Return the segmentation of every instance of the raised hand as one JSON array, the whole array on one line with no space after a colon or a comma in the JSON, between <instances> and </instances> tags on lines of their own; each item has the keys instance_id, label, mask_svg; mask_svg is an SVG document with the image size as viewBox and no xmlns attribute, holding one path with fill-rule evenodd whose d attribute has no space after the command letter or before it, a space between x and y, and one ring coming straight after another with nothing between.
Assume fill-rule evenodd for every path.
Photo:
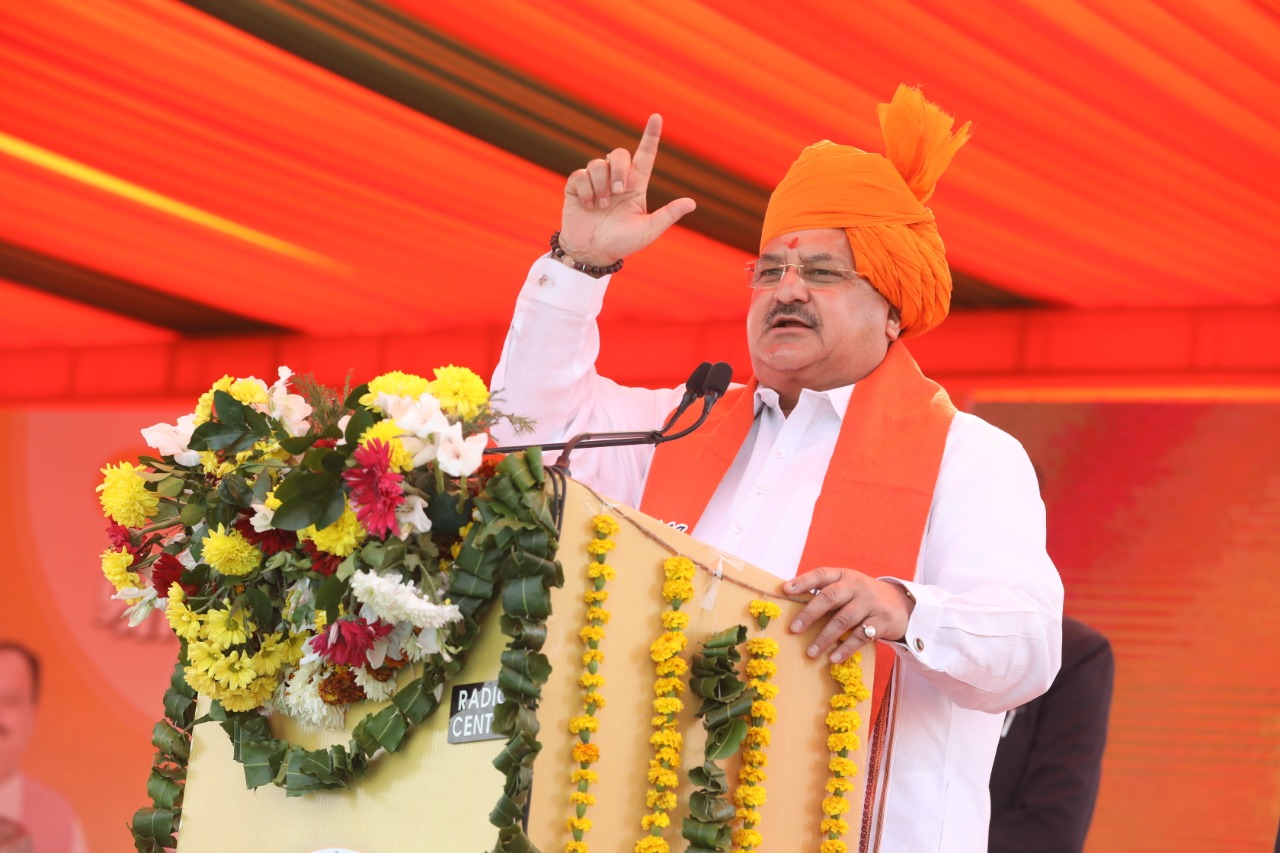
<instances>
[{"instance_id":1,"label":"raised hand","mask_svg":"<svg viewBox=\"0 0 1280 853\"><path fill-rule=\"evenodd\" d=\"M689 198L680 198L651 213L647 210L647 190L658 150L662 124L661 115L651 115L634 155L623 148L615 149L604 158L590 161L586 167L571 174L566 184L560 239L560 247L574 259L595 266L607 266L649 245L678 220L695 209L695 202Z\"/></svg>"}]
</instances>

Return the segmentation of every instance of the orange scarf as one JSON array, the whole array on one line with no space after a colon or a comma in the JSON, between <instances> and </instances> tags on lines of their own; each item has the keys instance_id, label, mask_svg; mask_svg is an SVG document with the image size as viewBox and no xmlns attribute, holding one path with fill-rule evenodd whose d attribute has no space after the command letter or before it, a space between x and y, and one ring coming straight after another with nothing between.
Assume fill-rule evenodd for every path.
<instances>
[{"instance_id":1,"label":"orange scarf","mask_svg":"<svg viewBox=\"0 0 1280 853\"><path fill-rule=\"evenodd\" d=\"M925 377L901 342L890 345L887 355L875 371L855 385L813 515L798 574L822 566L854 568L874 577L913 578L947 435L955 409L943 388ZM754 377L745 387L729 391L703 427L686 438L658 446L640 506L641 511L670 523L685 524L692 531L741 447L755 418ZM875 721L894 660L890 647L878 643L871 719Z\"/></svg>"}]
</instances>

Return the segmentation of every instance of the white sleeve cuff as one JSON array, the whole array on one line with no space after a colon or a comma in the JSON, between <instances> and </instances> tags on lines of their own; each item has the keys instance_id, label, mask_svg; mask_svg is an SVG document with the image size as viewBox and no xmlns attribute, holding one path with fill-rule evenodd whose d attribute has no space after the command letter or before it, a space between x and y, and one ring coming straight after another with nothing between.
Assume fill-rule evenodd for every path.
<instances>
[{"instance_id":1,"label":"white sleeve cuff","mask_svg":"<svg viewBox=\"0 0 1280 853\"><path fill-rule=\"evenodd\" d=\"M547 306L588 317L597 317L602 308L610 275L597 279L571 268L549 256L543 256L534 263L530 270L522 291L522 297Z\"/></svg>"}]
</instances>

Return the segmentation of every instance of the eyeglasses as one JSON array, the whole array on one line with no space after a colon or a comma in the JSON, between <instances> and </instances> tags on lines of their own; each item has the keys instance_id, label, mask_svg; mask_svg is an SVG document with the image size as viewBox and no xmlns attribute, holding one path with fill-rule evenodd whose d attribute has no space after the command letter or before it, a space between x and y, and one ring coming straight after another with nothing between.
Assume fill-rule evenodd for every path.
<instances>
[{"instance_id":1,"label":"eyeglasses","mask_svg":"<svg viewBox=\"0 0 1280 853\"><path fill-rule=\"evenodd\" d=\"M782 280L788 268L795 268L802 281L810 288L829 288L837 286L847 280L858 280L862 278L856 270L827 266L821 264L783 263L774 261L756 260L746 265L744 271L750 288L765 289L777 286Z\"/></svg>"}]
</instances>

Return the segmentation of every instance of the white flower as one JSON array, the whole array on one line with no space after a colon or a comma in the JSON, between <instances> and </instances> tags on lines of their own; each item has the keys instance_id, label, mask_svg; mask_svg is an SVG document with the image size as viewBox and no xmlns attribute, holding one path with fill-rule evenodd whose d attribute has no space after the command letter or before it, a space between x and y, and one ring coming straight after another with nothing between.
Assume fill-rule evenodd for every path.
<instances>
[{"instance_id":1,"label":"white flower","mask_svg":"<svg viewBox=\"0 0 1280 853\"><path fill-rule=\"evenodd\" d=\"M274 510L270 509L264 504L252 503L251 507L254 511L254 515L250 518L251 525L256 533L264 533L273 529L273 524Z\"/></svg>"},{"instance_id":2,"label":"white flower","mask_svg":"<svg viewBox=\"0 0 1280 853\"><path fill-rule=\"evenodd\" d=\"M443 471L453 477L466 477L473 473L481 464L484 450L488 442L488 434L480 433L464 438L461 424L455 422L445 431L441 433L438 451L438 464Z\"/></svg>"},{"instance_id":3,"label":"white flower","mask_svg":"<svg viewBox=\"0 0 1280 853\"><path fill-rule=\"evenodd\" d=\"M288 381L293 373L288 367L282 366L278 368L279 378L268 391L268 415L278 419L290 436L298 436L306 434L309 428L307 421L313 410L301 395L288 393Z\"/></svg>"},{"instance_id":4,"label":"white flower","mask_svg":"<svg viewBox=\"0 0 1280 853\"><path fill-rule=\"evenodd\" d=\"M159 423L140 431L148 446L156 450L163 456L171 456L178 465L193 466L200 463L200 453L189 449L190 438L195 428L193 413L179 418L176 424Z\"/></svg>"},{"instance_id":5,"label":"white flower","mask_svg":"<svg viewBox=\"0 0 1280 853\"><path fill-rule=\"evenodd\" d=\"M303 729L309 731L338 730L343 727L345 716L343 708L326 704L319 692L319 684L328 673L321 661L311 661L302 663L288 678L281 704L288 715L295 718Z\"/></svg>"},{"instance_id":6,"label":"white flower","mask_svg":"<svg viewBox=\"0 0 1280 853\"><path fill-rule=\"evenodd\" d=\"M367 669L360 667L353 670L354 680L364 691L370 701L387 701L393 696L397 688L397 682L394 676L384 681L380 681L372 676Z\"/></svg>"},{"instance_id":7,"label":"white flower","mask_svg":"<svg viewBox=\"0 0 1280 853\"><path fill-rule=\"evenodd\" d=\"M389 398L380 394L379 402L391 408L385 409L405 433L401 440L412 457L414 467L419 468L435 460L440 435L449 428L449 423L437 400L430 393L424 393L417 398Z\"/></svg>"},{"instance_id":8,"label":"white flower","mask_svg":"<svg viewBox=\"0 0 1280 853\"><path fill-rule=\"evenodd\" d=\"M150 586L145 589L133 587L126 587L117 592L112 598L119 600L134 600L133 604L126 609L123 615L128 617L128 627L135 627L143 621L158 605L162 606L167 604L167 599L159 599L156 590Z\"/></svg>"},{"instance_id":9,"label":"white flower","mask_svg":"<svg viewBox=\"0 0 1280 853\"><path fill-rule=\"evenodd\" d=\"M426 629L441 628L461 620L462 616L457 604L438 604L429 600L410 582L401 583L401 576L393 572L383 576L367 571L357 571L351 578L351 590L357 601L368 607L379 620L389 623L407 622L415 627Z\"/></svg>"},{"instance_id":10,"label":"white flower","mask_svg":"<svg viewBox=\"0 0 1280 853\"><path fill-rule=\"evenodd\" d=\"M412 533L424 534L430 532L432 524L425 511L427 506L426 500L416 495L406 495L404 501L395 510L399 527L399 538L406 539Z\"/></svg>"}]
</instances>

